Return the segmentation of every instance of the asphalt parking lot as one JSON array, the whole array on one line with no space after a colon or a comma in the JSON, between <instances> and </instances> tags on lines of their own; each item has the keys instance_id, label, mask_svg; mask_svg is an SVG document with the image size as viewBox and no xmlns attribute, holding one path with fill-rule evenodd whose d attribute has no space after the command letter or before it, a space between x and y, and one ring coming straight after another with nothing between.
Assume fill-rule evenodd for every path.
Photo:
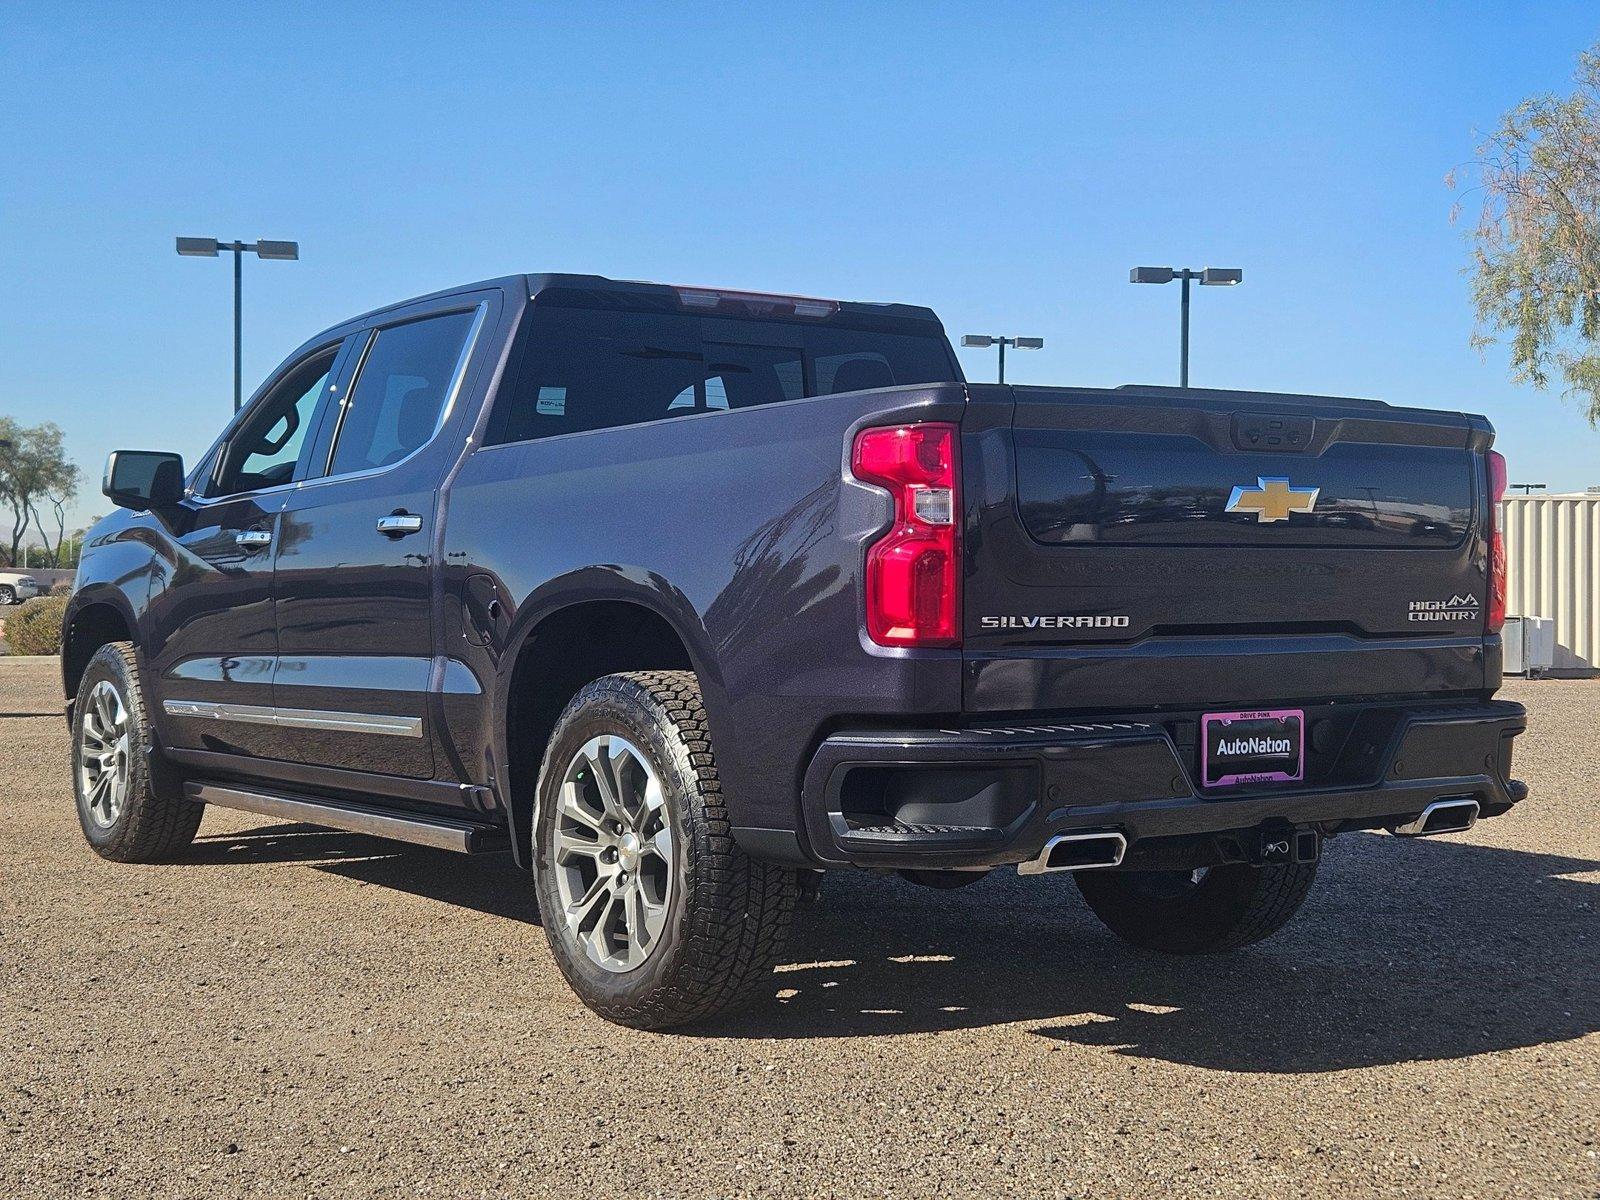
<instances>
[{"instance_id":1,"label":"asphalt parking lot","mask_svg":"<svg viewBox=\"0 0 1600 1200\"><path fill-rule=\"evenodd\" d=\"M887 877L833 876L806 912L768 998L745 1016L686 1034L641 1034L608 1026L577 1005L552 966L527 880L510 865L212 811L187 862L134 868L99 861L80 840L67 781L67 740L49 663L0 662L0 1194L11 1196L963 1195L1596 1197L1600 1185L1600 682L1512 683L1532 714L1517 768L1534 790L1521 810L1462 835L1424 842L1358 834L1333 842L1307 907L1282 935L1231 957L1175 961L1128 950L1093 921L1069 880L997 874L963 891L936 894Z\"/></svg>"}]
</instances>

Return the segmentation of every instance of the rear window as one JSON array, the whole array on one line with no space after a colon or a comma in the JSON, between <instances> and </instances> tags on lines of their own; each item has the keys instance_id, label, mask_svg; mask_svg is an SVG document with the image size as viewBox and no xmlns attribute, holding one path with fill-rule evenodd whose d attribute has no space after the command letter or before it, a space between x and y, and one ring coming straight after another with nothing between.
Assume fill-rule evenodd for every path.
<instances>
[{"instance_id":1,"label":"rear window","mask_svg":"<svg viewBox=\"0 0 1600 1200\"><path fill-rule=\"evenodd\" d=\"M949 381L956 378L942 338L775 321L743 320L686 314L609 311L535 306L525 319L511 370L497 400L487 439L492 445L694 414L745 408L808 396L889 386Z\"/></svg>"}]
</instances>

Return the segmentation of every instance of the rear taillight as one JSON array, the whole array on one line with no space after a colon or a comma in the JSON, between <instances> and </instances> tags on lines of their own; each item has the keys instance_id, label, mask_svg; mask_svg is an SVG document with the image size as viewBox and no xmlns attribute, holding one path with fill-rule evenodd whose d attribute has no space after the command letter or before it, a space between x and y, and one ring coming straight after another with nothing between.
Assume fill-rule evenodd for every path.
<instances>
[{"instance_id":1,"label":"rear taillight","mask_svg":"<svg viewBox=\"0 0 1600 1200\"><path fill-rule=\"evenodd\" d=\"M892 527L868 549L866 565L866 622L870 638L879 645L931 647L959 645L959 503L958 430L954 424L930 423L864 430L856 437L852 457L852 474L862 481L885 488L893 498L894 512Z\"/></svg>"},{"instance_id":2,"label":"rear taillight","mask_svg":"<svg viewBox=\"0 0 1600 1200\"><path fill-rule=\"evenodd\" d=\"M1491 451L1487 455L1489 480L1489 572L1488 632L1492 634L1501 632L1505 621L1507 608L1507 565L1503 530L1501 524L1500 506L1507 488L1507 470L1505 458L1499 452Z\"/></svg>"}]
</instances>

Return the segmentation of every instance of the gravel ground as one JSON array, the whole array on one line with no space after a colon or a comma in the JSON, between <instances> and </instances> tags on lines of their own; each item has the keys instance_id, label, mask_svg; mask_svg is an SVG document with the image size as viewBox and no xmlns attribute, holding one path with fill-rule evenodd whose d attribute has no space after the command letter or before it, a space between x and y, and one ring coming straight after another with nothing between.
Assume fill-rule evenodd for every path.
<instances>
[{"instance_id":1,"label":"gravel ground","mask_svg":"<svg viewBox=\"0 0 1600 1200\"><path fill-rule=\"evenodd\" d=\"M886 1195L1595 1197L1600 1194L1600 765L1600 682L1548 682L1507 687L1532 710L1517 767L1534 791L1521 810L1460 836L1415 843L1373 834L1338 839L1302 915L1275 939L1231 957L1169 960L1123 948L1088 915L1069 880L997 874L959 893L935 893L876 876L830 875L763 1003L745 1016L690 1034L650 1035L609 1027L576 1004L552 966L526 879L500 858L471 859L213 810L187 862L134 868L99 861L80 840L66 779L67 736L59 717L0 715L0 1194L153 1196ZM0 713L38 713L56 704L51 663L0 663Z\"/></svg>"}]
</instances>

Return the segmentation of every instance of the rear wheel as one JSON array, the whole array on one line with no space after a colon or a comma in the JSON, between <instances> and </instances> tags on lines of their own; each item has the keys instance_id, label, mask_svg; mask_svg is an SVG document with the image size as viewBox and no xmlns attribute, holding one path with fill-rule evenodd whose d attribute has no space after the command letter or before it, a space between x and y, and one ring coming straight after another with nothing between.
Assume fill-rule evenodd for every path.
<instances>
[{"instance_id":1,"label":"rear wheel","mask_svg":"<svg viewBox=\"0 0 1600 1200\"><path fill-rule=\"evenodd\" d=\"M82 679L73 712L72 743L73 778L78 816L86 840L101 857L122 862L148 862L170 858L188 846L198 829L205 808L170 787L160 787L152 777L151 737L132 644L118 641L101 647L92 658Z\"/></svg>"},{"instance_id":2,"label":"rear wheel","mask_svg":"<svg viewBox=\"0 0 1600 1200\"><path fill-rule=\"evenodd\" d=\"M785 937L799 889L795 872L752 860L733 842L698 684L690 671L657 671L611 675L587 685L570 702L550 739L540 777L534 834L535 879L542 921L557 964L583 1002L610 1021L639 1028L664 1028L710 1017L745 1003L769 978Z\"/></svg>"},{"instance_id":3,"label":"rear wheel","mask_svg":"<svg viewBox=\"0 0 1600 1200\"><path fill-rule=\"evenodd\" d=\"M0 585L0 606L9 606L16 603L16 594L14 588L9 585Z\"/></svg>"},{"instance_id":4,"label":"rear wheel","mask_svg":"<svg viewBox=\"0 0 1600 1200\"><path fill-rule=\"evenodd\" d=\"M1299 909L1316 877L1316 863L1260 865L1231 864L1188 871L1083 871L1075 874L1075 883L1092 910L1118 937L1143 948L1174 954L1205 954L1237 949L1263 939L1280 929Z\"/></svg>"}]
</instances>

